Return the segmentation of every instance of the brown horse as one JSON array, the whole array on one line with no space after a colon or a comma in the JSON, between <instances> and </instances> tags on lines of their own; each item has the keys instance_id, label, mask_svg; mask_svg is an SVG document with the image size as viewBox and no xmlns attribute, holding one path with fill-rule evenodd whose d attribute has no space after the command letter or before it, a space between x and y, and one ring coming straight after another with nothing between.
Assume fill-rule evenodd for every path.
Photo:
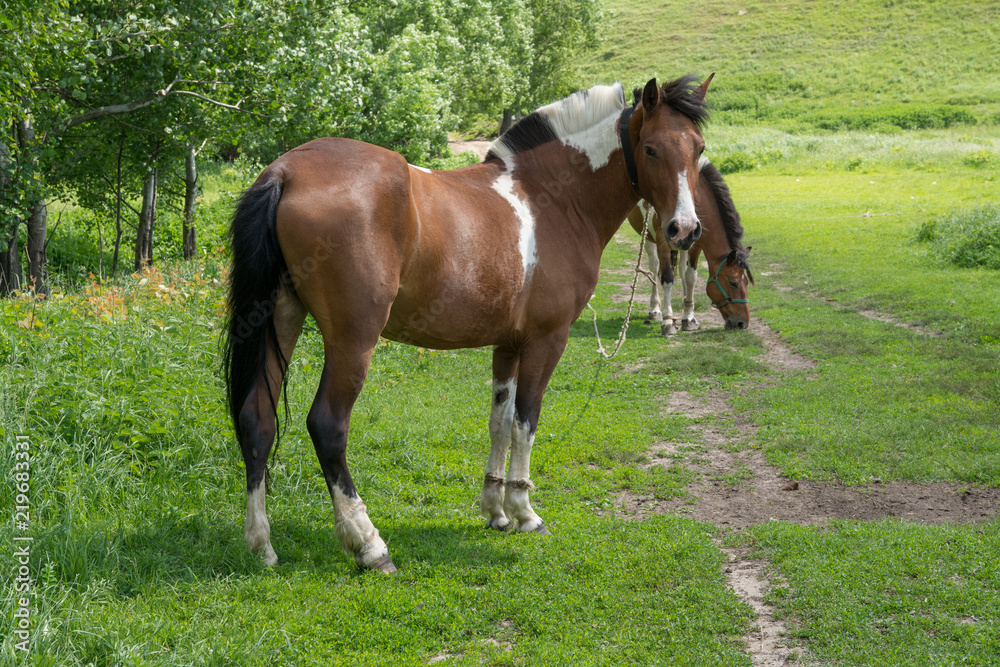
<instances>
[{"instance_id":1,"label":"brown horse","mask_svg":"<svg viewBox=\"0 0 1000 667\"><path fill-rule=\"evenodd\" d=\"M648 318L654 322L662 320L661 333L670 335L678 333L672 310L671 295L674 280L673 265L683 267L684 307L680 330L689 331L699 328L699 324L694 314L694 285L700 253L705 252L711 277L706 285L706 293L725 320L726 328L749 329L750 317L746 287L754 282L747 259L751 248L742 246L743 229L729 190L721 174L707 158L702 157L699 164L701 174L695 196L696 212L703 226L703 234L686 249L682 247L677 261L678 252L663 235L659 216L642 201L628 214L628 221L637 233L641 233L645 216L648 230L645 242L650 272L659 277L664 293L662 314L659 287L653 284Z\"/></svg>"},{"instance_id":2,"label":"brown horse","mask_svg":"<svg viewBox=\"0 0 1000 667\"><path fill-rule=\"evenodd\" d=\"M244 535L250 549L268 564L276 563L265 507L265 467L278 430L277 405L291 355L307 314L312 314L324 340L325 363L307 424L335 508L335 531L344 549L362 567L393 573L396 568L353 483L345 460L350 417L379 337L436 349L493 346L493 389L489 426L491 444L480 505L489 528L548 533L529 503L531 451L545 387L567 343L569 329L594 291L602 251L640 197L652 203L676 244L701 233L692 198L699 179L698 159L705 146L700 129L707 117L704 101L708 85L686 76L662 87L650 79L635 106L626 107L622 86L597 86L536 110L497 140L483 163L451 171L432 171L407 164L399 154L357 141L335 138L317 139L285 154L266 168L237 204L231 228L233 259L224 361L229 407L246 466L248 496Z\"/></svg>"}]
</instances>

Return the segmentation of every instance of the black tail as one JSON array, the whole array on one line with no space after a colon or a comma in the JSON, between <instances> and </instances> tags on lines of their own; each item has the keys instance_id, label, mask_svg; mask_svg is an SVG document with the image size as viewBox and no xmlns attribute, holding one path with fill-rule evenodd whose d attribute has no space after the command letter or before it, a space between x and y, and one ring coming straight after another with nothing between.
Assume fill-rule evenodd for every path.
<instances>
[{"instance_id":1,"label":"black tail","mask_svg":"<svg viewBox=\"0 0 1000 667\"><path fill-rule=\"evenodd\" d=\"M228 300L228 316L223 347L223 367L226 384L228 406L238 440L242 447L245 438L240 425L240 412L247 397L255 384L265 372L269 343L275 349L283 371L288 366L278 346L273 314L281 285L288 282L288 271L278 244L275 223L278 205L284 185L276 174L261 178L244 192L236 207L230 229L232 256ZM268 384L269 397L277 419L277 396L273 395ZM283 387L287 385L287 375L283 372ZM285 412L287 417L289 407L285 396ZM281 429L277 429L279 443Z\"/></svg>"}]
</instances>

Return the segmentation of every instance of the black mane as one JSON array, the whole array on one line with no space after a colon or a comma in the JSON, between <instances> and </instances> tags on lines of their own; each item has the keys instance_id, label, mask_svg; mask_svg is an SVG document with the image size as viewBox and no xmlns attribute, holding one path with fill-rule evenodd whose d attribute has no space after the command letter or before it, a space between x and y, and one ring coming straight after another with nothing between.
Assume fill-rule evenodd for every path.
<instances>
[{"instance_id":1,"label":"black mane","mask_svg":"<svg viewBox=\"0 0 1000 667\"><path fill-rule=\"evenodd\" d=\"M514 154L522 152L556 139L556 135L550 122L542 115L535 111L518 121L502 135L506 144ZM496 159L499 157L491 147L484 160Z\"/></svg>"},{"instance_id":2,"label":"black mane","mask_svg":"<svg viewBox=\"0 0 1000 667\"><path fill-rule=\"evenodd\" d=\"M723 224L729 246L737 252L737 260L745 271L750 282L754 281L748 262L748 252L741 243L744 232L739 214L732 199L730 191L720 172L711 162L704 160L699 173L707 182L715 198Z\"/></svg>"},{"instance_id":3,"label":"black mane","mask_svg":"<svg viewBox=\"0 0 1000 667\"><path fill-rule=\"evenodd\" d=\"M709 119L709 111L705 101L693 95L693 91L699 86L698 77L694 75L686 75L671 82L663 84L661 88L661 99L673 109L689 118L702 130ZM641 99L642 89L636 87L633 91L634 102L633 107L638 106Z\"/></svg>"}]
</instances>

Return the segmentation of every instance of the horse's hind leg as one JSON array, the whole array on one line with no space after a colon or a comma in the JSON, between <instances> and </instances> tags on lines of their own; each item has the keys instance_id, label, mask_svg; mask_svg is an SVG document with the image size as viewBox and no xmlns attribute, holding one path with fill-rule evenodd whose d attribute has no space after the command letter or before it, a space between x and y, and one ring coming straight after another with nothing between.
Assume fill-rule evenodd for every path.
<instances>
[{"instance_id":1,"label":"horse's hind leg","mask_svg":"<svg viewBox=\"0 0 1000 667\"><path fill-rule=\"evenodd\" d=\"M276 411L286 369L304 322L306 312L299 299L282 288L275 303L273 316L278 347L268 340L266 370L253 386L240 411L241 449L245 464L247 479L247 507L244 531L244 537L251 551L258 554L267 565L275 565L278 559L270 543L270 530L265 504L267 461L276 436L277 424ZM277 356L277 349L281 350L283 361Z\"/></svg>"},{"instance_id":2,"label":"horse's hind leg","mask_svg":"<svg viewBox=\"0 0 1000 667\"><path fill-rule=\"evenodd\" d=\"M344 336L336 342L327 341L325 348L326 359L318 391L307 419L307 424L334 505L336 533L345 552L353 557L360 567L377 570L390 574L396 572L385 543L372 523L350 475L346 459L347 444L351 413L355 402L365 382L374 346L378 338L377 330L370 343L362 342L364 337Z\"/></svg>"},{"instance_id":3,"label":"horse's hind leg","mask_svg":"<svg viewBox=\"0 0 1000 667\"><path fill-rule=\"evenodd\" d=\"M504 531L510 527L510 520L504 512L505 488L505 475L508 453L511 443L517 385L516 379L518 360L517 354L497 347L493 356L493 385L491 401L491 411L489 424L491 448L486 468L480 504L481 513L487 520L486 527Z\"/></svg>"}]
</instances>

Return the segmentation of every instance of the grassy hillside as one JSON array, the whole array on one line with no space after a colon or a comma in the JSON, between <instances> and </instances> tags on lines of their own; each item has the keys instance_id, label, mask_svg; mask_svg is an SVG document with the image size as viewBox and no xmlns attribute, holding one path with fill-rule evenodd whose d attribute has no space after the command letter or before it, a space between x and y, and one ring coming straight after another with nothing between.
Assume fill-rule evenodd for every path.
<instances>
[{"instance_id":1,"label":"grassy hillside","mask_svg":"<svg viewBox=\"0 0 1000 667\"><path fill-rule=\"evenodd\" d=\"M773 0L662 2L651 0L608 0L609 24L605 46L582 64L583 85L614 80L635 84L654 74L664 79L688 72L718 74L711 93L718 119L727 122L770 121L779 125L803 125L858 128L857 114L866 124L929 127L951 124L947 111L968 111L978 120L996 124L1000 118L1000 50L1000 4L991 0L898 2L891 0L824 1L798 0ZM876 107L882 115L866 119Z\"/></svg>"}]
</instances>

